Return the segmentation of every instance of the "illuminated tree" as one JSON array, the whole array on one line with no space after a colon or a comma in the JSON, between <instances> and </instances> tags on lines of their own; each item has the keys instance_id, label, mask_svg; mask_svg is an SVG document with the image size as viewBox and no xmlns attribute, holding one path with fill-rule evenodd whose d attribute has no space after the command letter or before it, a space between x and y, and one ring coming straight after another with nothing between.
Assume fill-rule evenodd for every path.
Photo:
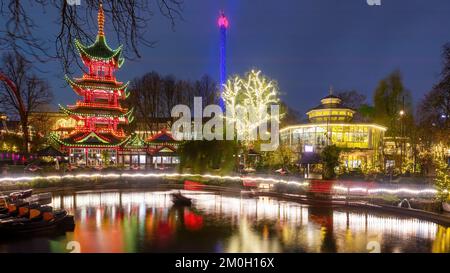
<instances>
[{"instance_id":1,"label":"illuminated tree","mask_svg":"<svg viewBox=\"0 0 450 273\"><path fill-rule=\"evenodd\" d=\"M439 201L444 202L448 202L450 199L450 178L448 164L443 159L439 159L435 161L437 166L436 170L436 174L435 183L437 191L436 197Z\"/></svg>"},{"instance_id":2,"label":"illuminated tree","mask_svg":"<svg viewBox=\"0 0 450 273\"><path fill-rule=\"evenodd\" d=\"M227 115L227 121L240 124L238 133L242 134L242 140L247 145L253 142L252 132L255 132L261 125L269 123L271 120L270 110L269 109L271 105L279 105L278 94L279 96L279 90L276 82L262 75L260 71L252 70L246 74L245 78L235 76L227 81L222 96L225 103ZM277 122L280 121L278 116Z\"/></svg>"}]
</instances>

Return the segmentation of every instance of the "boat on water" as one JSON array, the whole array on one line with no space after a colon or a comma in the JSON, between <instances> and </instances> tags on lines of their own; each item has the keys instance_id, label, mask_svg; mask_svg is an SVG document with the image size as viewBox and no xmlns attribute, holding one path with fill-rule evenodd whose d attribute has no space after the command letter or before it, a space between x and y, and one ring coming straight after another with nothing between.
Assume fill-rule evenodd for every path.
<instances>
[{"instance_id":1,"label":"boat on water","mask_svg":"<svg viewBox=\"0 0 450 273\"><path fill-rule=\"evenodd\" d=\"M0 220L0 237L5 236L19 235L28 234L33 234L46 231L54 231L58 230L63 231L73 231L75 224L73 216L67 214L65 210L60 211L46 212L41 212L44 216L37 218L29 218L23 217L9 218L4 220Z\"/></svg>"},{"instance_id":2,"label":"boat on water","mask_svg":"<svg viewBox=\"0 0 450 273\"><path fill-rule=\"evenodd\" d=\"M31 191L26 191L22 192L18 192L5 196L0 197L0 237L23 234L32 234L45 231L72 231L75 226L74 217L70 215L64 210L54 210L52 206L47 206L47 204L51 203L51 194L49 193L34 195L33 196Z\"/></svg>"},{"instance_id":3,"label":"boat on water","mask_svg":"<svg viewBox=\"0 0 450 273\"><path fill-rule=\"evenodd\" d=\"M32 190L24 190L26 191L14 192L8 195L0 196L0 219L12 216L16 216L20 207L22 207L36 204L41 205L46 205L51 203L52 199L52 194L48 193L32 194Z\"/></svg>"},{"instance_id":4,"label":"boat on water","mask_svg":"<svg viewBox=\"0 0 450 273\"><path fill-rule=\"evenodd\" d=\"M182 192L177 192L179 193L173 193L171 194L172 198L172 203L173 201L174 205L183 206L191 206L192 204L192 199L185 196L180 193Z\"/></svg>"},{"instance_id":5,"label":"boat on water","mask_svg":"<svg viewBox=\"0 0 450 273\"><path fill-rule=\"evenodd\" d=\"M33 190L31 189L28 190L20 191L9 194L9 198L13 201L17 200L24 199L28 198L32 196Z\"/></svg>"}]
</instances>

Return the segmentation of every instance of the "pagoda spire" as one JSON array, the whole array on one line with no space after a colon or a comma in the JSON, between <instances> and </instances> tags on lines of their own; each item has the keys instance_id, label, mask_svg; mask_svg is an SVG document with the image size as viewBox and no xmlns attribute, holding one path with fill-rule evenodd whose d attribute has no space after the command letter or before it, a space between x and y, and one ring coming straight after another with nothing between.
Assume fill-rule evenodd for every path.
<instances>
[{"instance_id":1,"label":"pagoda spire","mask_svg":"<svg viewBox=\"0 0 450 273\"><path fill-rule=\"evenodd\" d=\"M104 24L105 20L103 7L102 2L101 0L100 0L98 14L98 36L104 36Z\"/></svg>"}]
</instances>

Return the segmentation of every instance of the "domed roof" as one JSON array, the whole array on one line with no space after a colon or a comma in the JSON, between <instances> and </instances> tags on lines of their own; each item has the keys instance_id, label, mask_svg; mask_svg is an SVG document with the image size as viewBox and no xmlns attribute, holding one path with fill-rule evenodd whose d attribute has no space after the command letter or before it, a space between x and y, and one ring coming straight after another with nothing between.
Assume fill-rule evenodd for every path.
<instances>
[{"instance_id":1,"label":"domed roof","mask_svg":"<svg viewBox=\"0 0 450 273\"><path fill-rule=\"evenodd\" d=\"M351 121L355 112L354 110L346 106L342 105L342 100L337 96L332 94L332 91L330 91L330 94L325 97L321 98L321 104L309 110L307 114L311 122L319 123L322 122L347 122Z\"/></svg>"}]
</instances>

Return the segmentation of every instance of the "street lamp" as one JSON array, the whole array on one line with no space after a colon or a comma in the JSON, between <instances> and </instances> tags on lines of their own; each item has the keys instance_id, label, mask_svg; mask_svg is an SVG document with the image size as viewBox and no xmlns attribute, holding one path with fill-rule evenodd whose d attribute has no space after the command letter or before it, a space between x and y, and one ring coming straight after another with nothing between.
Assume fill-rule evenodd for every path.
<instances>
[{"instance_id":1,"label":"street lamp","mask_svg":"<svg viewBox=\"0 0 450 273\"><path fill-rule=\"evenodd\" d=\"M400 166L400 172L402 175L403 171L403 165L404 147L405 143L404 134L404 122L403 117L405 114L404 108L399 111L400 119L400 135L401 139L400 152L400 161L401 159Z\"/></svg>"}]
</instances>

